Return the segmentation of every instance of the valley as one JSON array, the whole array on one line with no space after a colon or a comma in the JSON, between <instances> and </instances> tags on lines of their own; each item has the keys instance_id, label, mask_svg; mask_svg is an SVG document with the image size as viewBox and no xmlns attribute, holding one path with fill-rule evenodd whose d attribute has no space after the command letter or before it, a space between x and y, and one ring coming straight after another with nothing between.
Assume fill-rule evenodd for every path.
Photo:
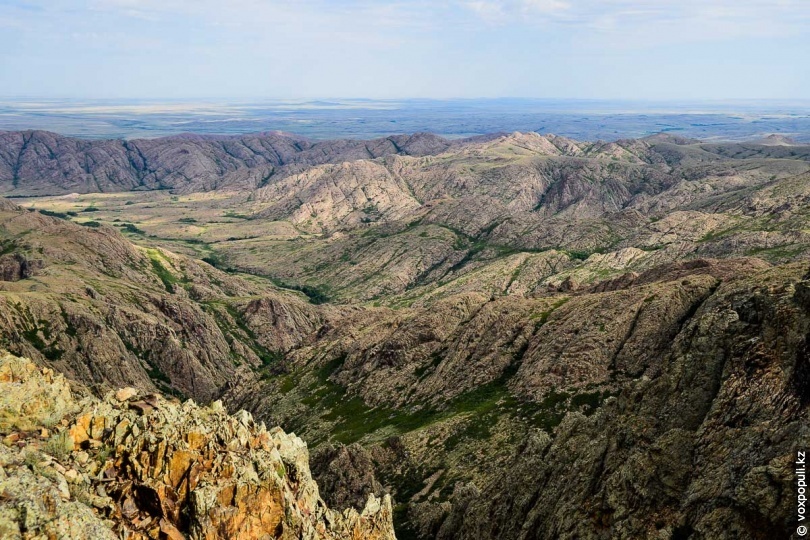
<instances>
[{"instance_id":1,"label":"valley","mask_svg":"<svg viewBox=\"0 0 810 540\"><path fill-rule=\"evenodd\" d=\"M810 443L810 357L807 353L810 333L810 148L776 136L758 142L710 143L668 135L592 143L537 133L498 134L450 141L426 133L365 141L313 141L278 133L238 136L179 136L147 141L85 141L42 132L0 133L0 242L0 347L65 375L76 393L98 396L125 386L207 405L219 399L232 414L244 408L258 420L294 433L310 446L312 475L330 508L362 510L369 497L390 495L397 538L476 539L615 538L775 538L793 529L791 454Z\"/></svg>"}]
</instances>

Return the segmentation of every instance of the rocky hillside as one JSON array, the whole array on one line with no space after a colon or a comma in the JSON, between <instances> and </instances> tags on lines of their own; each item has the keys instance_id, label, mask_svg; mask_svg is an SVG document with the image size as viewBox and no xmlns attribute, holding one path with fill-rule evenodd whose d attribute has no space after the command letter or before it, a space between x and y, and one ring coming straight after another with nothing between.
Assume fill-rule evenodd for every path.
<instances>
[{"instance_id":1,"label":"rocky hillside","mask_svg":"<svg viewBox=\"0 0 810 540\"><path fill-rule=\"evenodd\" d=\"M394 540L390 498L369 498L362 511L337 512L325 506L309 470L307 447L302 440L277 428L268 430L243 410L230 417L218 401L207 407L167 400L155 394L144 395L131 387L97 398L75 399L64 377L4 353L0 357L0 459L0 535L4 538L129 539L170 539L266 538L322 540Z\"/></svg>"},{"instance_id":2,"label":"rocky hillside","mask_svg":"<svg viewBox=\"0 0 810 540\"><path fill-rule=\"evenodd\" d=\"M531 133L517 133L463 141L416 145L427 136L414 136L412 146L397 142L401 152L334 153L322 149L323 163L300 152L301 163L277 170L265 183L215 181L222 189L211 191L201 183L210 173L196 171L175 186L150 184L147 191L40 197L24 201L27 206L51 211L78 222L95 221L120 228L130 239L147 247L160 246L208 260L221 267L250 273L342 303L373 302L388 306L426 305L460 292L515 296L537 294L565 283L583 285L688 259L756 256L776 264L802 259L808 248L807 180L810 173L810 147L788 144L714 144L668 136L603 143L583 142ZM39 175L40 194L67 192L43 173ZM171 153L174 139L148 142L162 152ZM316 144L357 149L360 141ZM232 174L247 174L251 166L239 166ZM203 144L195 152L216 152ZM106 191L94 186L73 191ZM382 141L362 143L376 148Z\"/></svg>"},{"instance_id":3,"label":"rocky hillside","mask_svg":"<svg viewBox=\"0 0 810 540\"><path fill-rule=\"evenodd\" d=\"M376 480L391 487L401 513L401 537L454 539L595 538L780 538L795 526L792 462L796 450L810 444L807 341L810 331L805 264L774 267L752 259L683 263L658 269L631 279L600 283L597 287L527 300L456 296L426 310L375 311L328 331L318 344L291 353L292 375L230 390L226 400L295 429L308 441L348 444L343 450L325 447L317 458L319 474L340 500L352 497L359 481L372 490ZM363 465L352 476L333 465L373 462L377 477L362 479Z\"/></svg>"},{"instance_id":4,"label":"rocky hillside","mask_svg":"<svg viewBox=\"0 0 810 540\"><path fill-rule=\"evenodd\" d=\"M259 369L279 369L280 352L290 347L320 326L323 317L302 295L280 290L265 281L252 282L221 272L202 262L158 249L136 247L111 228L82 226L26 210L0 199L0 346L49 366L85 386L97 388L97 393L114 387L134 385L145 390L165 392L206 402L216 397L225 385Z\"/></svg>"},{"instance_id":5,"label":"rocky hillside","mask_svg":"<svg viewBox=\"0 0 810 540\"><path fill-rule=\"evenodd\" d=\"M607 143L585 143L552 136L518 133L464 144L427 157L395 156L311 167L250 192L242 206L245 232L250 224L275 223L274 234L233 236L228 242L217 241L213 249L233 268L266 275L290 284L320 288L333 300L344 302L368 301L388 305L425 305L459 292L515 296L541 293L564 282L586 284L687 259L756 256L775 263L801 259L808 249L806 198L810 151L807 146L715 145L667 136ZM186 214L200 216L193 227L174 229L181 238L207 238L216 220L195 209L201 204L189 199Z\"/></svg>"},{"instance_id":6,"label":"rocky hillside","mask_svg":"<svg viewBox=\"0 0 810 540\"><path fill-rule=\"evenodd\" d=\"M50 132L28 131L24 132L0 132L0 195L41 195L61 193L113 192L117 191L171 189L182 191L203 191L224 188L254 188L264 185L274 178L313 165L384 156L389 154L420 155L436 153L451 146L446 140L430 135L396 136L370 141L353 141L347 140L315 142L284 133L266 133L247 136L227 137L184 135L152 140L111 140L89 141L61 136Z\"/></svg>"},{"instance_id":7,"label":"rocky hillside","mask_svg":"<svg viewBox=\"0 0 810 540\"><path fill-rule=\"evenodd\" d=\"M0 201L0 346L66 375L75 389L102 398L112 389L132 385L145 395L192 397L204 407L220 399L229 410L247 409L255 418L301 436L313 451L312 473L330 507L362 514L369 496L393 498L393 520L400 539L705 538L782 538L794 529L791 461L796 450L810 445L810 366L806 352L810 326L808 257L810 149L789 143L714 144L663 136L609 143L585 143L557 137L518 133L414 149L339 155L285 168L266 182L230 183L227 193L193 179L172 191L97 193L20 200L27 208Z\"/></svg>"}]
</instances>

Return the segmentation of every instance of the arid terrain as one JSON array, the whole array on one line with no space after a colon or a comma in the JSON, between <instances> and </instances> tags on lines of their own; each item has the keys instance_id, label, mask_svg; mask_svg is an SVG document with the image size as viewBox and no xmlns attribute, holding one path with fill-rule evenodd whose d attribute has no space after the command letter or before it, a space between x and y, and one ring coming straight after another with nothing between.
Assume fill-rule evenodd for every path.
<instances>
[{"instance_id":1,"label":"arid terrain","mask_svg":"<svg viewBox=\"0 0 810 540\"><path fill-rule=\"evenodd\" d=\"M172 472L171 457L129 458L122 454L116 426L150 413L168 423L181 416L185 434L210 414L218 418L207 434L237 429L238 423L290 450L261 470L295 462L300 474L256 481L240 512L261 500L286 508L285 518L244 524L243 535L277 534L267 523L313 538L350 538L390 537L390 518L399 539L773 539L795 531L795 451L810 445L810 148L778 136L742 143L710 143L665 135L611 142L586 142L535 133L498 134L450 141L427 133L370 140L313 141L278 132L243 136L178 136L149 140L80 140L45 132L0 132L0 342L10 354L0 369L53 379L44 368L63 375L82 401L23 424L0 424L8 445L1 465L18 476L45 475L59 487L50 460L73 471L80 450L101 467L115 467L109 501L85 501L87 520L113 520L110 530L155 531L201 538L211 519L233 532L239 518L212 515L201 501L224 489L203 452ZM55 455L50 433L75 432L91 408L107 427ZM155 468L166 458L168 483L144 482L144 458ZM97 489L83 463L71 497ZM24 472L26 445L51 456ZM127 445L168 438L158 421L149 437L133 434ZM0 525L24 521L0 500ZM195 472L210 493L177 479ZM189 433L174 453L200 450ZM158 505L137 490L147 484L161 494ZM109 392L132 386L140 393L120 400ZM145 411L137 395L158 399Z\"/></svg>"}]
</instances>

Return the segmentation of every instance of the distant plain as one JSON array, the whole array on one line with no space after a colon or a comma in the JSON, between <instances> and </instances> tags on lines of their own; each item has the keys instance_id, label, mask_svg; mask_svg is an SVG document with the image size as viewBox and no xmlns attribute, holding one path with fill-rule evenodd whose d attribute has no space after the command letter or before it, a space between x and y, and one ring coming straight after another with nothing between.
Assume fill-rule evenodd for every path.
<instances>
[{"instance_id":1,"label":"distant plain","mask_svg":"<svg viewBox=\"0 0 810 540\"><path fill-rule=\"evenodd\" d=\"M90 138L152 138L182 133L217 134L233 135L266 131L283 131L314 139L371 138L403 133L430 132L449 138L457 138L497 132L530 131L568 136L580 140L612 140L641 137L662 132L707 140L750 140L775 133L810 142L810 102L658 102L528 99L402 100L272 100L234 101L76 100L0 99L0 130L47 130L66 135Z\"/></svg>"}]
</instances>

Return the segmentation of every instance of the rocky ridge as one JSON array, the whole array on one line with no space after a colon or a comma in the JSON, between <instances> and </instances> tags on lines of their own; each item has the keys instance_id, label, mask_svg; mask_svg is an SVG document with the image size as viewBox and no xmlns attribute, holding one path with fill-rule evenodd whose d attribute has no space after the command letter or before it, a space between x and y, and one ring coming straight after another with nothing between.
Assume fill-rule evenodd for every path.
<instances>
[{"instance_id":1,"label":"rocky ridge","mask_svg":"<svg viewBox=\"0 0 810 540\"><path fill-rule=\"evenodd\" d=\"M7 539L68 538L196 539L243 538L394 540L390 497L369 498L361 512L350 509L341 513L327 508L310 473L306 445L297 437L256 423L245 410L230 417L218 401L206 407L169 400L128 387L101 398L75 399L65 379L47 368L41 369L23 359L6 354L0 355L0 433L4 438L0 450L0 535Z\"/></svg>"},{"instance_id":2,"label":"rocky ridge","mask_svg":"<svg viewBox=\"0 0 810 540\"><path fill-rule=\"evenodd\" d=\"M33 207L69 209L76 221L92 218L124 229L137 242L205 256L225 267L261 275L288 285L318 290L323 296L344 303L375 301L389 306L425 305L459 292L526 296L559 286L564 282L589 283L686 259L757 256L775 263L801 258L810 242L806 229L807 176L810 171L810 146L749 143L712 144L666 135L609 142L588 142L534 133L515 133L451 142L420 134L369 141L331 141L306 144L289 135L263 134L238 138L183 137L146 141L149 163L159 163L160 180L138 185L106 185L118 172L99 178L100 185L83 185L67 164L86 161L90 170L105 160L95 155L98 146L118 145L122 142L67 140L58 143L73 157L61 159L50 134L6 134L11 178L14 159L23 150L19 138L34 137L24 153L38 156L30 170L8 194L20 195L27 184L39 194L104 193L104 197L35 198L25 203ZM129 192L118 197L106 197L115 191L137 190L150 195ZM261 168L280 160L285 163L269 172ZM174 219L165 215L169 207L178 213ZM75 189L60 184L67 179L76 184ZM122 223L142 219L137 226Z\"/></svg>"},{"instance_id":3,"label":"rocky ridge","mask_svg":"<svg viewBox=\"0 0 810 540\"><path fill-rule=\"evenodd\" d=\"M419 155L435 153L450 147L450 142L429 134L402 135L369 141L344 140L315 142L289 134L274 132L232 137L181 135L149 140L109 140L87 141L42 131L0 132L0 195L28 195L170 189L182 192L222 189L254 189L265 184L275 177L281 177L309 166L382 156L397 153Z\"/></svg>"},{"instance_id":4,"label":"rocky ridge","mask_svg":"<svg viewBox=\"0 0 810 540\"><path fill-rule=\"evenodd\" d=\"M667 136L610 143L586 143L536 134L510 134L469 141L420 156L389 153L293 167L243 191L192 195L154 193L36 199L25 204L57 211L48 216L0 201L0 335L0 345L66 374L76 388L104 396L110 388L132 384L142 395L180 392L205 404L220 398L230 410L247 409L256 418L298 434L313 448L313 473L329 506L362 512L370 494L391 493L398 537L427 539L650 538L779 538L791 531L789 458L808 442L808 203L808 147L778 144L709 144Z\"/></svg>"}]
</instances>

